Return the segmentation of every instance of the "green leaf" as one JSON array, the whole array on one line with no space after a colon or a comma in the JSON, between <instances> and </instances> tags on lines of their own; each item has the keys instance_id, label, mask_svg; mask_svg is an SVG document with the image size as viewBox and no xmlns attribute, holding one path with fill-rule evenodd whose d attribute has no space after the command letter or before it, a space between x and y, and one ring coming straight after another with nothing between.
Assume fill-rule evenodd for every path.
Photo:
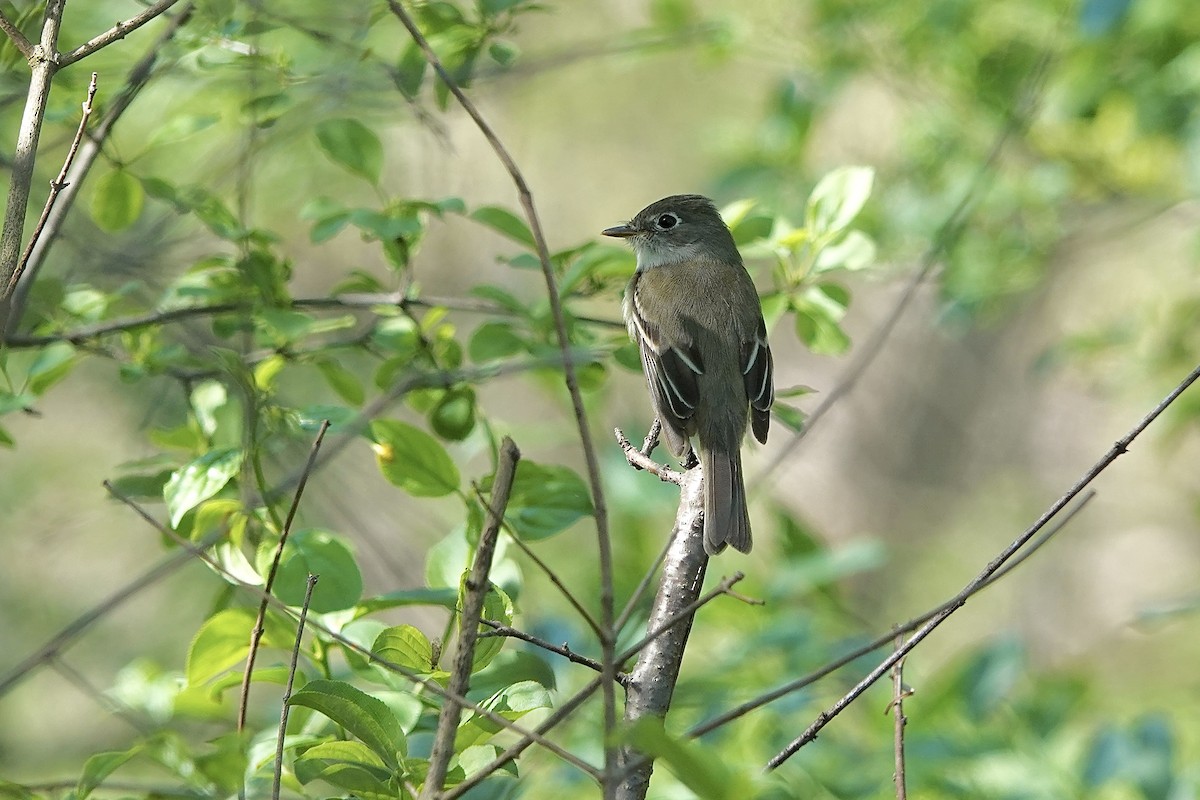
<instances>
[{"instance_id":1,"label":"green leaf","mask_svg":"<svg viewBox=\"0 0 1200 800\"><path fill-rule=\"evenodd\" d=\"M66 376L77 360L75 348L71 344L64 342L58 342L48 346L42 350L29 368L27 389L35 395L41 395L51 386Z\"/></svg>"},{"instance_id":2,"label":"green leaf","mask_svg":"<svg viewBox=\"0 0 1200 800\"><path fill-rule=\"evenodd\" d=\"M139 217L143 208L145 195L141 182L124 170L119 169L108 173L100 178L96 183L91 205L91 213L94 220L101 229L110 232L121 231L131 226Z\"/></svg>"},{"instance_id":3,"label":"green leaf","mask_svg":"<svg viewBox=\"0 0 1200 800\"><path fill-rule=\"evenodd\" d=\"M383 163L383 148L378 136L363 124L354 119L344 118L323 121L316 126L316 136L321 149L332 160L349 171L364 178L373 184L378 183Z\"/></svg>"},{"instance_id":4,"label":"green leaf","mask_svg":"<svg viewBox=\"0 0 1200 800\"><path fill-rule=\"evenodd\" d=\"M804 412L790 405L782 403L777 400L773 405L771 411L772 416L794 433L798 433L803 429L804 421L807 416Z\"/></svg>"},{"instance_id":5,"label":"green leaf","mask_svg":"<svg viewBox=\"0 0 1200 800\"><path fill-rule=\"evenodd\" d=\"M481 617L505 625L511 625L514 615L514 607L511 599L498 585L489 584ZM477 672L488 666L504 647L505 637L479 637L473 657L472 672ZM464 573L462 593L466 593L465 584L468 573ZM480 632L491 630L486 626L480 624Z\"/></svg>"},{"instance_id":6,"label":"green leaf","mask_svg":"<svg viewBox=\"0 0 1200 800\"><path fill-rule=\"evenodd\" d=\"M236 447L211 450L175 472L164 488L163 496L167 506L171 525L177 527L184 515L202 502L216 495L239 471L242 461L242 451Z\"/></svg>"},{"instance_id":7,"label":"green leaf","mask_svg":"<svg viewBox=\"0 0 1200 800\"><path fill-rule=\"evenodd\" d=\"M841 287L834 284L822 284L808 288L801 296L792 298L792 306L796 313L795 323L797 335L815 355L840 355L848 351L851 341L839 324L845 313L848 301L848 293Z\"/></svg>"},{"instance_id":8,"label":"green leaf","mask_svg":"<svg viewBox=\"0 0 1200 800\"><path fill-rule=\"evenodd\" d=\"M492 321L480 325L471 336L468 346L468 353L472 361L479 363L503 359L523 351L527 348L526 342L515 332L511 323L500 321Z\"/></svg>"},{"instance_id":9,"label":"green leaf","mask_svg":"<svg viewBox=\"0 0 1200 800\"><path fill-rule=\"evenodd\" d=\"M498 40L491 43L488 47L488 54L496 63L503 67L509 67L516 61L520 54L520 49L515 43L505 40Z\"/></svg>"},{"instance_id":10,"label":"green leaf","mask_svg":"<svg viewBox=\"0 0 1200 800\"><path fill-rule=\"evenodd\" d=\"M381 701L344 682L327 680L314 680L292 695L287 704L293 706L303 706L319 712L354 735L394 770L400 765L396 754L405 752L405 739L399 723L388 707Z\"/></svg>"},{"instance_id":11,"label":"green leaf","mask_svg":"<svg viewBox=\"0 0 1200 800\"><path fill-rule=\"evenodd\" d=\"M569 468L555 465L542 465L522 459L518 465L505 517L522 539L532 541L547 538L565 529L581 518L592 513L590 494L582 478ZM483 491L491 491L491 476L483 481Z\"/></svg>"},{"instance_id":12,"label":"green leaf","mask_svg":"<svg viewBox=\"0 0 1200 800\"><path fill-rule=\"evenodd\" d=\"M272 592L282 601L292 606L301 606L307 589L307 579L310 574L320 578L313 590L310 607L314 612L325 613L353 607L361 597L363 587L362 578L353 555L346 543L328 532L314 529L304 529L292 533L285 546ZM263 547L259 557L270 558L274 548ZM264 564L259 571L266 572Z\"/></svg>"},{"instance_id":13,"label":"green leaf","mask_svg":"<svg viewBox=\"0 0 1200 800\"><path fill-rule=\"evenodd\" d=\"M469 215L470 219L474 220L513 240L532 249L535 247L535 241L532 233L525 221L506 209L498 206L485 206L477 209Z\"/></svg>"},{"instance_id":14,"label":"green leaf","mask_svg":"<svg viewBox=\"0 0 1200 800\"><path fill-rule=\"evenodd\" d=\"M524 681L507 687L480 704L482 708L495 713L513 722L531 711L552 706L549 693L544 687L533 681ZM472 713L461 723L455 738L455 749L458 753L469 747L484 743L501 730L501 725L477 713Z\"/></svg>"},{"instance_id":15,"label":"green leaf","mask_svg":"<svg viewBox=\"0 0 1200 800\"><path fill-rule=\"evenodd\" d=\"M662 720L656 717L646 717L637 721L626 731L625 736L639 750L656 757L664 763L674 776L697 796L710 800L741 798L746 795L741 780L726 765L726 761L709 748L695 742L685 741L666 733Z\"/></svg>"},{"instance_id":16,"label":"green leaf","mask_svg":"<svg viewBox=\"0 0 1200 800\"><path fill-rule=\"evenodd\" d=\"M190 645L186 662L185 675L189 686L202 686L243 661L249 653L251 632L257 615L250 608L233 608L222 610L205 620ZM264 633L259 645L289 650L294 640L294 630L290 623L269 609L264 619Z\"/></svg>"},{"instance_id":17,"label":"green leaf","mask_svg":"<svg viewBox=\"0 0 1200 800\"><path fill-rule=\"evenodd\" d=\"M450 587L434 587L405 590L399 590L372 597L361 601L358 607L361 614L368 614L391 608L419 605L439 606L449 609L455 609L458 597L457 591Z\"/></svg>"},{"instance_id":18,"label":"green leaf","mask_svg":"<svg viewBox=\"0 0 1200 800\"><path fill-rule=\"evenodd\" d=\"M85 763L74 795L77 800L85 800L111 773L137 755L143 748L139 745L124 751L114 751L97 753L88 758Z\"/></svg>"},{"instance_id":19,"label":"green leaf","mask_svg":"<svg viewBox=\"0 0 1200 800\"><path fill-rule=\"evenodd\" d=\"M835 169L820 180L811 193L806 209L807 226L814 237L831 234L846 228L862 209L872 190L874 171L868 167L851 167Z\"/></svg>"},{"instance_id":20,"label":"green leaf","mask_svg":"<svg viewBox=\"0 0 1200 800\"><path fill-rule=\"evenodd\" d=\"M459 470L440 443L433 437L409 424L395 420L374 420L370 428L380 470L389 481L415 496L440 497L457 491L461 481Z\"/></svg>"},{"instance_id":21,"label":"green leaf","mask_svg":"<svg viewBox=\"0 0 1200 800\"><path fill-rule=\"evenodd\" d=\"M461 441L471 433L475 424L475 392L469 387L454 387L446 392L430 414L429 418L431 426L436 433L444 439L452 441Z\"/></svg>"},{"instance_id":22,"label":"green leaf","mask_svg":"<svg viewBox=\"0 0 1200 800\"><path fill-rule=\"evenodd\" d=\"M850 230L838 241L822 249L815 260L814 272L819 273L840 269L850 271L860 270L872 265L876 258L876 246L873 240L859 230Z\"/></svg>"},{"instance_id":23,"label":"green leaf","mask_svg":"<svg viewBox=\"0 0 1200 800\"><path fill-rule=\"evenodd\" d=\"M313 362L331 388L345 401L356 406L361 405L365 398L364 388L357 376L338 361L330 357L322 357Z\"/></svg>"},{"instance_id":24,"label":"green leaf","mask_svg":"<svg viewBox=\"0 0 1200 800\"><path fill-rule=\"evenodd\" d=\"M375 640L370 650L381 659L417 673L429 673L437 667L433 662L433 647L427 637L418 629L410 625L400 625L383 630Z\"/></svg>"},{"instance_id":25,"label":"green leaf","mask_svg":"<svg viewBox=\"0 0 1200 800\"><path fill-rule=\"evenodd\" d=\"M422 51L415 42L409 41L403 51L394 77L397 87L405 97L411 99L415 98L419 92L422 85L428 64Z\"/></svg>"}]
</instances>

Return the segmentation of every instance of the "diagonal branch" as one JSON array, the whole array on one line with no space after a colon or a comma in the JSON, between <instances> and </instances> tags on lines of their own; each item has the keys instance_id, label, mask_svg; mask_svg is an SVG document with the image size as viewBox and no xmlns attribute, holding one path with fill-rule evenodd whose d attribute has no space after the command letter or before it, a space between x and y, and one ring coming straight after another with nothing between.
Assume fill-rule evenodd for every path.
<instances>
[{"instance_id":1,"label":"diagonal branch","mask_svg":"<svg viewBox=\"0 0 1200 800\"><path fill-rule=\"evenodd\" d=\"M29 40L11 20L0 9L0 28L26 60L31 60L34 56L34 46Z\"/></svg>"},{"instance_id":2,"label":"diagonal branch","mask_svg":"<svg viewBox=\"0 0 1200 800\"><path fill-rule=\"evenodd\" d=\"M485 598L490 584L489 577L497 541L512 487L520 452L512 439L506 436L502 442L492 492L491 503L488 507L489 521L480 538L470 573L465 582L459 626L459 637L452 670L447 686L449 694L463 696L467 695ZM461 709L458 703L447 697L440 712L427 772L420 796L424 800L438 797L443 789L450 760L454 753L455 735L459 724Z\"/></svg>"},{"instance_id":3,"label":"diagonal branch","mask_svg":"<svg viewBox=\"0 0 1200 800\"><path fill-rule=\"evenodd\" d=\"M38 221L32 233L20 260L9 282L7 292L10 296L15 293L17 285L44 230L60 193L70 185L67 177L72 164L77 154L93 109L93 103L97 89L98 74L93 71L82 109L82 113L79 125L62 167L58 175L50 184L50 191Z\"/></svg>"},{"instance_id":4,"label":"diagonal branch","mask_svg":"<svg viewBox=\"0 0 1200 800\"><path fill-rule=\"evenodd\" d=\"M1189 387L1200 377L1200 366L1197 367L1124 436L1120 439L1063 495L1042 514L1028 529L1001 552L940 611L920 628L890 656L885 659L828 710L821 713L808 728L768 762L768 769L775 769L806 744L814 740L821 729L914 648L953 613L964 605L967 599L984 585L1044 527L1097 477L1121 455L1127 452L1130 444Z\"/></svg>"},{"instance_id":5,"label":"diagonal branch","mask_svg":"<svg viewBox=\"0 0 1200 800\"><path fill-rule=\"evenodd\" d=\"M252 632L241 686L237 720L237 732L243 732L246 722L251 680L259 646L265 631L264 625L268 606L268 600L276 578L283 551L290 534L293 522L307 481L313 470L322 443L331 422L327 419L322 421L297 485L264 585L264 598L261 600Z\"/></svg>"},{"instance_id":6,"label":"diagonal branch","mask_svg":"<svg viewBox=\"0 0 1200 800\"><path fill-rule=\"evenodd\" d=\"M133 31L162 14L180 0L160 0L153 5L148 7L139 14L125 21L117 22L113 27L76 48L60 56L59 63L61 67L66 67L84 58L114 42L123 38Z\"/></svg>"},{"instance_id":7,"label":"diagonal branch","mask_svg":"<svg viewBox=\"0 0 1200 800\"><path fill-rule=\"evenodd\" d=\"M302 602L295 640L290 662L283 700L277 737L271 798L277 800L280 796L282 778L283 758L285 745L287 724L290 710L289 702L292 696L295 677L303 635L314 589L320 577L310 573L307 577L305 594Z\"/></svg>"}]
</instances>

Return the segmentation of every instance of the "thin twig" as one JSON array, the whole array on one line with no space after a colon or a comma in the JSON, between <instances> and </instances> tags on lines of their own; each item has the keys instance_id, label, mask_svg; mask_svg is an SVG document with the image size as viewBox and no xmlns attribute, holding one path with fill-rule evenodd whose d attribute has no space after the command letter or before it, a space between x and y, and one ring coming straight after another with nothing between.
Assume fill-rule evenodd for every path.
<instances>
[{"instance_id":1,"label":"thin twig","mask_svg":"<svg viewBox=\"0 0 1200 800\"><path fill-rule=\"evenodd\" d=\"M671 469L653 460L648 453L646 444L640 450L633 445L620 428L615 428L614 433L618 444L625 456L628 463L636 469L643 470L665 482L681 485L682 481L682 473ZM657 420L654 424L659 424Z\"/></svg>"},{"instance_id":2,"label":"thin twig","mask_svg":"<svg viewBox=\"0 0 1200 800\"><path fill-rule=\"evenodd\" d=\"M451 789L442 793L441 800L455 800L515 759L536 741L531 737L522 737L488 763ZM540 735L544 735L570 717L599 688L602 678L597 676L558 708L535 728L534 732Z\"/></svg>"},{"instance_id":3,"label":"thin twig","mask_svg":"<svg viewBox=\"0 0 1200 800\"><path fill-rule=\"evenodd\" d=\"M268 597L271 593L285 545L288 539L304 488L312 471L326 433L330 426L330 421L326 419L320 425L295 491L265 582L264 591ZM261 640L265 630L265 618L268 606L268 602L265 596L260 603L252 632L241 686L237 720L237 729L239 733L244 730L248 711L249 696L253 670Z\"/></svg>"},{"instance_id":4,"label":"thin twig","mask_svg":"<svg viewBox=\"0 0 1200 800\"><path fill-rule=\"evenodd\" d=\"M629 598L625 606L615 622L615 627L618 632L622 631L637 607L642 597L663 564L671 547L672 539L668 537L655 560L645 572Z\"/></svg>"},{"instance_id":5,"label":"thin twig","mask_svg":"<svg viewBox=\"0 0 1200 800\"><path fill-rule=\"evenodd\" d=\"M52 80L59 66L55 58L62 14L66 0L47 0L40 40L30 56L31 70L30 82L10 171L10 183L3 228L0 234L0 329L6 326L7 310L3 308L9 299L12 286L11 279L19 263L24 224L26 218L38 145Z\"/></svg>"},{"instance_id":6,"label":"thin twig","mask_svg":"<svg viewBox=\"0 0 1200 800\"><path fill-rule=\"evenodd\" d=\"M16 287L42 234L59 195L68 186L67 175L77 154L93 109L93 102L97 90L98 74L93 71L85 99L82 105L82 114L77 130L59 174L50 184L50 191L38 221L33 231L15 271L10 279L8 290L10 296L16 291Z\"/></svg>"},{"instance_id":7,"label":"thin twig","mask_svg":"<svg viewBox=\"0 0 1200 800\"><path fill-rule=\"evenodd\" d=\"M830 674L885 646L894 640L896 635L911 632L949 607L955 601L951 599L896 627L890 631L826 664L817 670L758 696L718 716L697 725L688 731L688 737L697 738L774 701L811 685ZM1067 526L1095 495L1095 491L1089 491L1050 528L1033 541L976 591L982 591L1001 579Z\"/></svg>"},{"instance_id":8,"label":"thin twig","mask_svg":"<svg viewBox=\"0 0 1200 800\"><path fill-rule=\"evenodd\" d=\"M815 720L804 732L768 762L768 769L775 769L807 743L815 739L819 731L959 608L1043 528L1076 496L1121 455L1127 452L1129 445L1200 376L1200 366L1197 367L1124 436L1119 440L1063 495L1053 504L1020 536L1009 545L951 600L947 607L923 625L898 649L863 678L855 687Z\"/></svg>"},{"instance_id":9,"label":"thin twig","mask_svg":"<svg viewBox=\"0 0 1200 800\"><path fill-rule=\"evenodd\" d=\"M34 57L34 46L29 40L4 13L1 9L0 12L0 28L27 61Z\"/></svg>"},{"instance_id":10,"label":"thin twig","mask_svg":"<svg viewBox=\"0 0 1200 800\"><path fill-rule=\"evenodd\" d=\"M900 659L892 668L893 694L889 709L893 715L894 775L894 782L897 800L907 800L904 733L907 721L903 711L903 700L913 693L903 685L903 670L904 660ZM902 645L903 637L898 634L895 639L897 649Z\"/></svg>"},{"instance_id":11,"label":"thin twig","mask_svg":"<svg viewBox=\"0 0 1200 800\"><path fill-rule=\"evenodd\" d=\"M480 634L483 636L500 636L518 639L526 642L544 650L561 656L572 662L600 672L602 668L599 662L576 652L565 642L561 645L556 645L546 640L519 629L488 619L481 619L480 623L493 630L489 633ZM623 676L618 674L618 681L622 682Z\"/></svg>"},{"instance_id":12,"label":"thin twig","mask_svg":"<svg viewBox=\"0 0 1200 800\"><path fill-rule=\"evenodd\" d=\"M113 27L67 53L63 54L59 57L60 66L65 67L88 56L102 48L114 42L123 38L131 32L164 13L179 0L161 0L128 20L116 23Z\"/></svg>"},{"instance_id":13,"label":"thin twig","mask_svg":"<svg viewBox=\"0 0 1200 800\"><path fill-rule=\"evenodd\" d=\"M280 796L285 738L288 718L290 710L289 703L291 699L304 630L313 592L319 576L310 573L307 577L305 594L301 607L294 645L289 666L288 677L283 698L276 748L272 789L272 799L277 800Z\"/></svg>"},{"instance_id":14,"label":"thin twig","mask_svg":"<svg viewBox=\"0 0 1200 800\"><path fill-rule=\"evenodd\" d=\"M718 585L708 592L684 606L661 621L640 640L627 648L616 657L618 665L623 664L681 622L692 617L697 610L719 596L729 594L731 587L746 577L739 571L728 577L722 579Z\"/></svg>"},{"instance_id":15,"label":"thin twig","mask_svg":"<svg viewBox=\"0 0 1200 800\"><path fill-rule=\"evenodd\" d=\"M602 628L595 618L562 580L560 576L523 541L513 531L509 539L541 570L592 630L599 636L602 632Z\"/></svg>"},{"instance_id":16,"label":"thin twig","mask_svg":"<svg viewBox=\"0 0 1200 800\"><path fill-rule=\"evenodd\" d=\"M570 360L571 343L549 250L531 192L522 172L500 139L446 69L410 15L398 0L388 0L389 7L421 50L426 60L485 138L508 173L515 187L533 238L542 270L561 355L564 379L572 404L584 457L592 499L596 527L600 581L601 633L600 637L601 661L603 665L605 779L603 789L606 800L616 795L610 777L615 773L617 751L612 734L616 729L614 599L611 544L599 463L575 369Z\"/></svg>"},{"instance_id":17,"label":"thin twig","mask_svg":"<svg viewBox=\"0 0 1200 800\"><path fill-rule=\"evenodd\" d=\"M465 696L468 690L484 603L490 584L489 578L496 546L521 454L512 439L506 436L502 442L491 493L491 501L488 505L489 520L479 540L471 570L464 586L456 652L447 688L451 694ZM451 759L455 752L454 741L460 718L461 708L453 699L443 701L428 766L420 798L430 800L441 794Z\"/></svg>"}]
</instances>

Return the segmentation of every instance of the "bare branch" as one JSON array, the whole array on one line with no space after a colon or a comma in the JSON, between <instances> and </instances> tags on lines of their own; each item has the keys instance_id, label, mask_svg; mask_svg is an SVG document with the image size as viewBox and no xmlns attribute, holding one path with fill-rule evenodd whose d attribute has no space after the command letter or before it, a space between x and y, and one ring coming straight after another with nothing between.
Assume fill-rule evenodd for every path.
<instances>
[{"instance_id":1,"label":"bare branch","mask_svg":"<svg viewBox=\"0 0 1200 800\"><path fill-rule=\"evenodd\" d=\"M237 729L239 733L244 730L246 721L252 675L260 643L265 630L264 626L269 597L277 574L283 551L289 536L299 503L308 479L312 472L322 443L331 423L327 419L322 421L299 479L266 579L263 591L265 595L260 603L252 632L241 686L237 720Z\"/></svg>"},{"instance_id":2,"label":"bare branch","mask_svg":"<svg viewBox=\"0 0 1200 800\"><path fill-rule=\"evenodd\" d=\"M489 577L495 550L521 452L510 437L505 437L502 442L492 488L491 504L487 506L490 519L480 538L470 573L465 584L459 623L459 637L447 689L453 695L465 696L468 690L484 603L490 583ZM447 698L440 712L427 772L420 797L424 800L436 797L441 793L454 749L455 735L459 724L461 708L454 700Z\"/></svg>"},{"instance_id":3,"label":"bare branch","mask_svg":"<svg viewBox=\"0 0 1200 800\"><path fill-rule=\"evenodd\" d=\"M897 800L907 800L904 736L907 720L903 711L903 700L912 694L912 690L908 689L903 682L903 659L897 661L892 670L893 686L893 694L889 709L893 715L894 782ZM898 633L895 640L897 648L902 645L903 639Z\"/></svg>"},{"instance_id":4,"label":"bare branch","mask_svg":"<svg viewBox=\"0 0 1200 800\"><path fill-rule=\"evenodd\" d=\"M689 730L689 737L700 737L734 720L789 694L804 688L864 656L881 648L894 641L896 635L911 632L950 606L955 601L952 599L894 628L890 631L826 664L816 671L763 694ZM1089 491L1050 528L1025 548L976 591L981 591L1005 576L1063 529L1084 507L1095 495L1095 491Z\"/></svg>"},{"instance_id":5,"label":"bare branch","mask_svg":"<svg viewBox=\"0 0 1200 800\"><path fill-rule=\"evenodd\" d=\"M112 43L123 38L131 32L159 16L180 0L161 0L153 5L148 7L139 14L125 21L116 23L113 27L60 57L60 66L64 67L74 63Z\"/></svg>"},{"instance_id":6,"label":"bare branch","mask_svg":"<svg viewBox=\"0 0 1200 800\"><path fill-rule=\"evenodd\" d=\"M615 428L614 432L618 444L624 453L628 463L636 469L643 470L665 482L682 485L683 474L657 462L650 458L648 452L651 442L650 435L647 436L646 443L640 450L633 445L620 428ZM657 419L654 424L660 424Z\"/></svg>"},{"instance_id":7,"label":"bare branch","mask_svg":"<svg viewBox=\"0 0 1200 800\"><path fill-rule=\"evenodd\" d=\"M294 645L289 666L288 677L283 698L280 721L277 738L272 789L272 800L279 800L281 787L283 759L287 723L290 709L289 702L292 695L295 677L304 630L314 588L319 579L318 575L308 574L305 593L301 608Z\"/></svg>"},{"instance_id":8,"label":"bare branch","mask_svg":"<svg viewBox=\"0 0 1200 800\"><path fill-rule=\"evenodd\" d=\"M389 7L421 50L426 60L480 131L512 179L531 231L542 270L563 363L563 374L574 412L588 476L596 524L600 580L601 632L601 659L603 666L605 779L603 785L606 798L612 797L612 777L616 769L616 750L611 736L616 726L616 701L614 687L616 668L613 658L615 649L612 559L607 513L598 460L575 370L569 359L571 345L560 295L548 248L531 192L518 165L470 99L461 90L399 0L388 0Z\"/></svg>"},{"instance_id":9,"label":"bare branch","mask_svg":"<svg viewBox=\"0 0 1200 800\"><path fill-rule=\"evenodd\" d=\"M38 143L47 105L52 79L60 65L55 60L62 13L66 0L48 0L39 44L33 50L30 56L31 76L10 173L10 183L3 228L0 234L0 323L6 322L7 312L3 308L10 296L13 275L19 262L23 232L29 200Z\"/></svg>"},{"instance_id":10,"label":"bare branch","mask_svg":"<svg viewBox=\"0 0 1200 800\"><path fill-rule=\"evenodd\" d=\"M79 125L61 170L57 177L51 181L49 194L38 221L9 283L7 293L9 297L15 293L17 285L44 230L59 195L68 185L67 175L77 154L90 117L93 110L93 102L97 89L98 75L93 71L82 110L82 114Z\"/></svg>"},{"instance_id":11,"label":"bare branch","mask_svg":"<svg viewBox=\"0 0 1200 800\"><path fill-rule=\"evenodd\" d=\"M0 12L0 28L23 56L28 60L34 59L34 46L29 40L4 13L1 9Z\"/></svg>"},{"instance_id":12,"label":"bare branch","mask_svg":"<svg viewBox=\"0 0 1200 800\"><path fill-rule=\"evenodd\" d=\"M777 768L803 746L815 739L819 731L959 608L1015 555L1073 499L1121 455L1127 452L1129 445L1169 406L1200 377L1199 365L1190 374L1124 436L1119 440L1062 496L1043 513L1027 530L1000 553L937 614L918 629L905 643L860 681L855 687L815 720L804 732L768 762L768 769Z\"/></svg>"},{"instance_id":13,"label":"bare branch","mask_svg":"<svg viewBox=\"0 0 1200 800\"><path fill-rule=\"evenodd\" d=\"M602 671L602 665L597 661L582 655L571 649L567 643L556 645L548 641L511 626L487 619L481 619L480 623L492 629L490 633L481 634L481 636L502 636L521 640L547 651L561 656L574 663L588 667L598 672ZM625 678L622 674L618 673L617 679L619 683L623 683Z\"/></svg>"}]
</instances>

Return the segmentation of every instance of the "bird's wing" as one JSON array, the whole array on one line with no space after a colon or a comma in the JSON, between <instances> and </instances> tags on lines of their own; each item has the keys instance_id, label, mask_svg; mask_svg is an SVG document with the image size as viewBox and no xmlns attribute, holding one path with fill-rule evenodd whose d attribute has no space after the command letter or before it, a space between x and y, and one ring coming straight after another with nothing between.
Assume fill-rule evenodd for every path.
<instances>
[{"instance_id":1,"label":"bird's wing","mask_svg":"<svg viewBox=\"0 0 1200 800\"><path fill-rule=\"evenodd\" d=\"M759 442L766 443L770 419L769 413L774 399L773 376L773 359L767 339L767 333L764 321L760 315L756 334L752 340L743 343L742 348L741 361L744 384L751 409L751 426L755 437Z\"/></svg>"},{"instance_id":2,"label":"bird's wing","mask_svg":"<svg viewBox=\"0 0 1200 800\"><path fill-rule=\"evenodd\" d=\"M667 432L668 443L674 455L681 456L687 451L687 423L692 418L699 403L698 377L704 373L704 366L700 354L693 341L668 341L660 328L647 321L634 303L632 319L637 335L642 361L655 411Z\"/></svg>"}]
</instances>

